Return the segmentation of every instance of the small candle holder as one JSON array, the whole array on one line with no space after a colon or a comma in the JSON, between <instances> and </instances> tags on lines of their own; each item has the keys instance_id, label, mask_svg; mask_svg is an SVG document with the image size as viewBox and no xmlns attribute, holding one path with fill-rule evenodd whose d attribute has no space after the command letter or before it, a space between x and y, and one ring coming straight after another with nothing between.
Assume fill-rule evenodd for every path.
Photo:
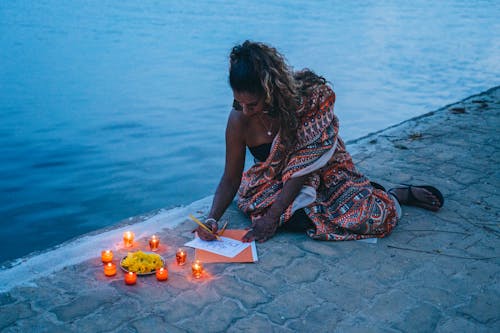
<instances>
[{"instance_id":1,"label":"small candle holder","mask_svg":"<svg viewBox=\"0 0 500 333\"><path fill-rule=\"evenodd\" d=\"M166 267L162 267L156 270L156 277L158 281L166 281L168 278L168 271Z\"/></svg>"},{"instance_id":2,"label":"small candle holder","mask_svg":"<svg viewBox=\"0 0 500 333\"><path fill-rule=\"evenodd\" d=\"M149 239L149 244L151 251L155 251L154 252L158 251L160 240L160 238L158 236L154 235Z\"/></svg>"},{"instance_id":3,"label":"small candle holder","mask_svg":"<svg viewBox=\"0 0 500 333\"><path fill-rule=\"evenodd\" d=\"M181 266L185 265L187 257L187 253L181 248L179 248L176 253L176 261L179 266Z\"/></svg>"},{"instance_id":4,"label":"small candle holder","mask_svg":"<svg viewBox=\"0 0 500 333\"><path fill-rule=\"evenodd\" d=\"M137 274L134 272L129 272L125 274L124 280L127 285L132 285L136 284L137 278Z\"/></svg>"},{"instance_id":5,"label":"small candle holder","mask_svg":"<svg viewBox=\"0 0 500 333\"><path fill-rule=\"evenodd\" d=\"M129 231L128 231L124 233L123 238L124 246L127 247L132 247L133 245L134 238L135 236L133 232Z\"/></svg>"},{"instance_id":6,"label":"small candle holder","mask_svg":"<svg viewBox=\"0 0 500 333\"><path fill-rule=\"evenodd\" d=\"M113 258L113 252L110 250L104 250L101 252L101 256L102 262L106 264L107 263L111 262Z\"/></svg>"},{"instance_id":7,"label":"small candle holder","mask_svg":"<svg viewBox=\"0 0 500 333\"><path fill-rule=\"evenodd\" d=\"M203 271L203 267L202 263L198 260L194 260L196 261L192 264L192 273L193 277L197 279L201 278Z\"/></svg>"},{"instance_id":8,"label":"small candle holder","mask_svg":"<svg viewBox=\"0 0 500 333\"><path fill-rule=\"evenodd\" d=\"M111 262L110 262L104 265L104 274L109 277L112 276L116 275L117 269L115 264Z\"/></svg>"}]
</instances>

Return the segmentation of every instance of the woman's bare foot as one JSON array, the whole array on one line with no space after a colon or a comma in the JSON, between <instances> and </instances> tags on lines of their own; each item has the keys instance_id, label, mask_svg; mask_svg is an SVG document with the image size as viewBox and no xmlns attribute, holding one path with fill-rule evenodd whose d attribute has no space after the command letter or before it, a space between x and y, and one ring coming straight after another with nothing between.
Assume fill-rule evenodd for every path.
<instances>
[{"instance_id":1,"label":"woman's bare foot","mask_svg":"<svg viewBox=\"0 0 500 333\"><path fill-rule=\"evenodd\" d=\"M388 192L394 195L398 200L400 204L405 205L411 205L416 206L433 211L437 211L443 206L444 200L442 194L435 188L431 186L417 186L407 185L409 186L404 186L390 189Z\"/></svg>"}]
</instances>

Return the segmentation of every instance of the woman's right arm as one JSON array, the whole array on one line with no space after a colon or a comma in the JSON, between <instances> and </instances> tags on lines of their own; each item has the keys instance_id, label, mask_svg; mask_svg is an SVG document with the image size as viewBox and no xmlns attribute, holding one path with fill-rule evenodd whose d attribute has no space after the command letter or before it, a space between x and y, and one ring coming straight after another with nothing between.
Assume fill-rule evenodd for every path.
<instances>
[{"instance_id":1,"label":"woman's right arm","mask_svg":"<svg viewBox=\"0 0 500 333\"><path fill-rule=\"evenodd\" d=\"M227 208L233 200L237 192L241 182L245 161L246 144L244 134L244 123L242 118L242 114L234 110L232 110L228 120L225 137L226 143L226 152L224 172L218 185L215 193L211 209L208 215L208 219L213 219L217 221L221 218ZM200 237L205 240L211 240L216 239L214 235L207 232L203 229L199 227L197 231ZM214 233L217 231L217 223L209 223Z\"/></svg>"}]
</instances>

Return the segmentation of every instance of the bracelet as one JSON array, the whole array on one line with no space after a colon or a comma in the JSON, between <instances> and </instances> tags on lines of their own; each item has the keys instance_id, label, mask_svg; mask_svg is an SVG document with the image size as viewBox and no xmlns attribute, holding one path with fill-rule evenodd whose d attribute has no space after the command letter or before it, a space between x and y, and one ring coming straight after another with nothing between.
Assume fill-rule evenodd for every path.
<instances>
[{"instance_id":1,"label":"bracelet","mask_svg":"<svg viewBox=\"0 0 500 333\"><path fill-rule=\"evenodd\" d=\"M209 218L205 220L205 223L214 222L217 224L218 224L217 220L216 220L213 218Z\"/></svg>"}]
</instances>

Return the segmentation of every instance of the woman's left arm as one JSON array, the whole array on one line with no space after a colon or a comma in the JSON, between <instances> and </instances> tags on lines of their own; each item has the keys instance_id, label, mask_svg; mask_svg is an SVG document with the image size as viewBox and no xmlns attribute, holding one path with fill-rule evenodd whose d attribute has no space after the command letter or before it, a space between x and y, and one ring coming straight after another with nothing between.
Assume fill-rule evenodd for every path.
<instances>
[{"instance_id":1,"label":"woman's left arm","mask_svg":"<svg viewBox=\"0 0 500 333\"><path fill-rule=\"evenodd\" d=\"M252 228L247 232L243 238L243 242L250 242L256 240L259 242L263 242L269 239L275 234L278 227L280 216L295 199L302 188L309 175L304 175L294 178L290 178L284 185L282 190L271 207L264 216L256 220L252 224Z\"/></svg>"}]
</instances>

